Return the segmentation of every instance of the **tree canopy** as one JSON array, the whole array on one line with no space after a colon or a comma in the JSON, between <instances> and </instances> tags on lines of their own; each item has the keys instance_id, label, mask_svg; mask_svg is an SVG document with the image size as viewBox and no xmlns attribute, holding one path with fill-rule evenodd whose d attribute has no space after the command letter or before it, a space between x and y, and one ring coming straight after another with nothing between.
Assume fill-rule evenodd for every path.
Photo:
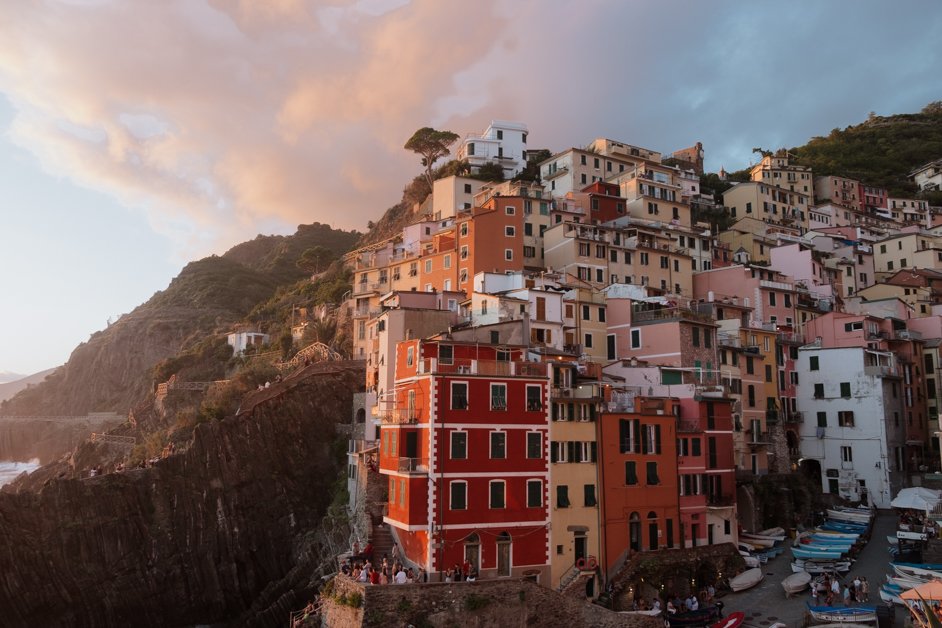
<instances>
[{"instance_id":1,"label":"tree canopy","mask_svg":"<svg viewBox=\"0 0 942 628\"><path fill-rule=\"evenodd\" d=\"M414 152L422 157L421 163L425 168L425 177L431 188L433 180L433 166L437 160L449 154L451 145L459 139L458 135L450 131L442 131L429 127L423 127L415 132L409 140L405 143L404 148Z\"/></svg>"}]
</instances>

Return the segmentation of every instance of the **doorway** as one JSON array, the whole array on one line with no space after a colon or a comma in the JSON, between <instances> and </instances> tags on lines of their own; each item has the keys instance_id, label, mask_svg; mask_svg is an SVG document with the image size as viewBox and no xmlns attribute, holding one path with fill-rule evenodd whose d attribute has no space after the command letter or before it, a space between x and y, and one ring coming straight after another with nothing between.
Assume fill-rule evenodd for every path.
<instances>
[{"instance_id":1,"label":"doorway","mask_svg":"<svg viewBox=\"0 0 942 628\"><path fill-rule=\"evenodd\" d=\"M497 563L498 577L510 577L512 568L511 561L511 539L508 533L504 532L497 538Z\"/></svg>"}]
</instances>

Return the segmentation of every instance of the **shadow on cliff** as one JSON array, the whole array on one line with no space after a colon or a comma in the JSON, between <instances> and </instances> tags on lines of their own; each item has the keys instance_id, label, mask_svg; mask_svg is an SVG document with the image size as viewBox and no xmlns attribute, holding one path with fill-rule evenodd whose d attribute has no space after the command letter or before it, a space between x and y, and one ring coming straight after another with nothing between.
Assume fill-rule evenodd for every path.
<instances>
[{"instance_id":1,"label":"shadow on cliff","mask_svg":"<svg viewBox=\"0 0 942 628\"><path fill-rule=\"evenodd\" d=\"M326 512L343 462L335 447L336 424L347 421L353 393L363 387L362 363L313 368L273 390L247 397L239 416L197 425L186 451L169 457L150 467L79 480L53 480L36 493L0 494L0 602L4 626L175 626L237 622L241 625L282 626L289 610L310 593L303 546Z\"/></svg>"}]
</instances>

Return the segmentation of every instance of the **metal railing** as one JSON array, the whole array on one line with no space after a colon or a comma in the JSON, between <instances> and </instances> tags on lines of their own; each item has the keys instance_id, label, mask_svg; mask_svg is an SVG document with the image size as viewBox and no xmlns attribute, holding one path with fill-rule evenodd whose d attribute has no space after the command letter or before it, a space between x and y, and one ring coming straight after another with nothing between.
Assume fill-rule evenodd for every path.
<instances>
[{"instance_id":1,"label":"metal railing","mask_svg":"<svg viewBox=\"0 0 942 628\"><path fill-rule=\"evenodd\" d=\"M405 472L428 473L429 469L428 464L428 458L408 458L400 457L398 460L398 472Z\"/></svg>"}]
</instances>

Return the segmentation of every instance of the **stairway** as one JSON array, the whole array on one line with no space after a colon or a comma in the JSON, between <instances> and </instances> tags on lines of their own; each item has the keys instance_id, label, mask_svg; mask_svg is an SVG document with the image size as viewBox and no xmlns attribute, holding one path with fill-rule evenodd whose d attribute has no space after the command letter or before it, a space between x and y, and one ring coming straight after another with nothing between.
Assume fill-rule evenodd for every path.
<instances>
[{"instance_id":1,"label":"stairway","mask_svg":"<svg viewBox=\"0 0 942 628\"><path fill-rule=\"evenodd\" d=\"M383 523L381 518L373 520L372 527L373 561L373 565L380 565L384 555L392 562L392 550L394 543L388 524Z\"/></svg>"}]
</instances>

